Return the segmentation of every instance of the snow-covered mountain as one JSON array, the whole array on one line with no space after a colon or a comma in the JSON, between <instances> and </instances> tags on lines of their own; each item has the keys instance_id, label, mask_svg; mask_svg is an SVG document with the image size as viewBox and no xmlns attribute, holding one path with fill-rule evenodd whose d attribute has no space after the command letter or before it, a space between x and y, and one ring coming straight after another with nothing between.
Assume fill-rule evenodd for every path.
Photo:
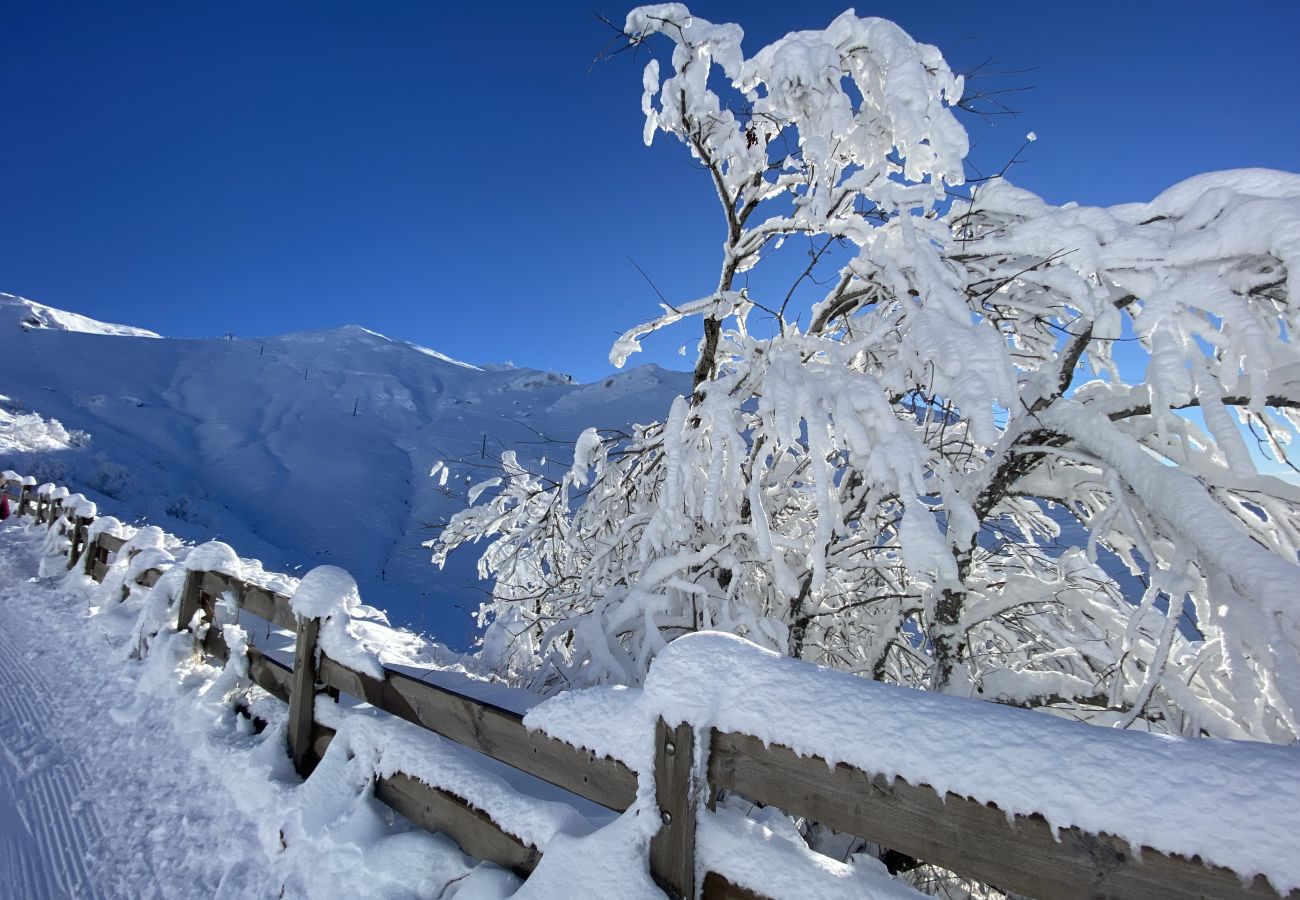
<instances>
[{"instance_id":1,"label":"snow-covered mountain","mask_svg":"<svg viewBox=\"0 0 1300 900\"><path fill-rule=\"evenodd\" d=\"M395 623L409 624L454 645L465 646L482 593L471 556L454 557L445 572L434 569L421 545L435 524L460 507L465 486L492 475L491 468L505 447L559 474L568 465L570 443L585 426L618 427L663 416L673 396L689 388L689 376L647 365L586 386L571 383L567 376L527 369L479 369L425 348L353 326L260 339L168 339L139 328L107 324L9 295L0 295L0 393L8 397L0 427L45 428L41 443L0 441L0 465L74 487L123 520L145 519L193 540L220 538L271 568L289 571L329 562L353 572L369 604L386 609ZM428 474L436 461L449 461L452 480L443 487ZM59 420L63 428L41 423L28 412Z\"/></svg>"},{"instance_id":2,"label":"snow-covered mountain","mask_svg":"<svg viewBox=\"0 0 1300 900\"><path fill-rule=\"evenodd\" d=\"M14 323L25 330L45 329L107 335L154 338L162 337L154 332L135 327L102 322L77 314L54 308L16 295L0 292L0 328L7 328Z\"/></svg>"}]
</instances>

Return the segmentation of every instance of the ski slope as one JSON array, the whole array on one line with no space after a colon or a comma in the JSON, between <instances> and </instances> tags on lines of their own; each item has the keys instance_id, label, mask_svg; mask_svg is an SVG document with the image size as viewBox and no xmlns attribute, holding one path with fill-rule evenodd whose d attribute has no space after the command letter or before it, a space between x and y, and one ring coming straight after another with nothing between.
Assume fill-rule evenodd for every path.
<instances>
[{"instance_id":1,"label":"ski slope","mask_svg":"<svg viewBox=\"0 0 1300 900\"><path fill-rule=\"evenodd\" d=\"M189 540L221 539L278 570L293 572L324 563L340 565L356 576L368 604L385 610L394 620L460 648L468 646L483 588L472 553L460 553L443 572L434 568L421 544L432 535L431 526L459 509L467 486L490 476L502 449L515 449L524 463L558 475L569 466L569 443L587 426L625 428L630 422L660 419L676 394L689 389L689 376L647 365L589 385L575 385L563 374L511 368L479 368L417 345L386 337L358 326L265 338L164 339L144 329L102 323L10 295L0 296L0 408L11 416L33 411L59 422L67 433L40 447L0 444L0 463L82 492L125 521L147 521ZM435 462L449 462L452 476L444 487L428 475Z\"/></svg>"}]
</instances>

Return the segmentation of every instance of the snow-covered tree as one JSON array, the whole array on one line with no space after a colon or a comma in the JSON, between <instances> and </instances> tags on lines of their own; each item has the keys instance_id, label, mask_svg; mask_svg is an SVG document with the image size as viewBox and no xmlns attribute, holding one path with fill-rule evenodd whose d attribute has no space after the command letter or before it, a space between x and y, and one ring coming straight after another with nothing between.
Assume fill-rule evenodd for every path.
<instances>
[{"instance_id":1,"label":"snow-covered tree","mask_svg":"<svg viewBox=\"0 0 1300 900\"><path fill-rule=\"evenodd\" d=\"M691 318L703 324L693 389L659 421L626 434L585 432L568 473L556 483L525 470L512 454L432 544L437 562L465 542L488 541L479 566L494 582L485 653L539 687L638 681L665 642L694 629L726 629L783 652L879 679L1054 711L1097 723L1282 742L1300 736L1300 616L1297 611L1300 486L1260 471L1261 450L1284 462L1300 399L1294 284L1300 279L1300 176L1254 169L1194 177L1149 202L1109 208L1056 207L1000 178L963 187L967 134L953 114L964 88L934 47L917 43L891 22L844 13L824 30L792 33L746 58L739 26L712 24L669 4L633 10L624 27L630 44L665 42L672 52L666 77L657 58L644 68L645 141L662 133L686 145L715 190L726 232L717 287L626 333L610 356L620 366L649 332ZM752 278L786 241L809 245L808 266L787 291Z\"/></svg>"}]
</instances>

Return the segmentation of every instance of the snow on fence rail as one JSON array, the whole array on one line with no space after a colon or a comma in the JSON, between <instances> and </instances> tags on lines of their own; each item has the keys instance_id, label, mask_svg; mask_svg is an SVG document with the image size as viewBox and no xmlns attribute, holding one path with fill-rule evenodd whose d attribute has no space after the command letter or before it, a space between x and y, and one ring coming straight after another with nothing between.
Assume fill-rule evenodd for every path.
<instances>
[{"instance_id":1,"label":"snow on fence rail","mask_svg":"<svg viewBox=\"0 0 1300 900\"><path fill-rule=\"evenodd\" d=\"M175 621L178 630L194 630L198 652L226 662L233 653L216 622L218 598L231 596L238 607L296 636L291 667L249 643L243 647L249 680L289 705L288 751L300 773L308 777L337 733L317 715L317 695L340 692L619 813L636 804L640 782L662 823L649 843L649 869L662 888L677 897L753 898L772 888L750 862L718 852L728 818L714 808L721 792L731 792L1016 893L1045 897L1299 897L1300 862L1293 843L1300 827L1296 748L1107 731L1026 711L885 686L773 655L731 636L702 634L678 640L655 661L645 691L646 706L656 716L653 763L640 775L625 763L526 726L521 714L369 661L331 658L325 611L294 598L227 573L209 553L188 558ZM526 875L536 867L544 850L458 794L401 771L376 779L375 795L416 824L452 836L467 853ZM102 583L128 541L94 525L95 505L68 491L5 472L3 491L17 494L17 512L69 536L68 566ZM152 567L138 574L135 583L152 588L165 572Z\"/></svg>"}]
</instances>

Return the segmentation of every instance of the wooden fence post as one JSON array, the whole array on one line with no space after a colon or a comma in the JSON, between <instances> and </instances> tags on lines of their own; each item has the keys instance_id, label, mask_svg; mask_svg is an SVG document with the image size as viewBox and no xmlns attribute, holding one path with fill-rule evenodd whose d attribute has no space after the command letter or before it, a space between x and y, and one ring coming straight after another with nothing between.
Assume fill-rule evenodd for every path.
<instances>
[{"instance_id":1,"label":"wooden fence post","mask_svg":"<svg viewBox=\"0 0 1300 900\"><path fill-rule=\"evenodd\" d=\"M661 717L656 723L654 776L656 804L660 813L661 826L651 840L649 853L651 873L656 883L672 897L690 900L695 897L695 840L698 794L694 776L694 740L693 729L689 721L671 729Z\"/></svg>"},{"instance_id":2,"label":"wooden fence post","mask_svg":"<svg viewBox=\"0 0 1300 900\"><path fill-rule=\"evenodd\" d=\"M31 503L32 486L24 483L21 487L21 490L18 507L18 513L20 516L26 513Z\"/></svg>"},{"instance_id":3,"label":"wooden fence post","mask_svg":"<svg viewBox=\"0 0 1300 900\"><path fill-rule=\"evenodd\" d=\"M298 617L295 650L289 702L288 737L291 757L295 768L302 777L307 777L314 768L317 761L311 757L310 751L314 721L314 704L318 677L316 653L321 619Z\"/></svg>"},{"instance_id":4,"label":"wooden fence post","mask_svg":"<svg viewBox=\"0 0 1300 900\"><path fill-rule=\"evenodd\" d=\"M77 556L79 529L79 518L74 510L70 517L69 522L71 527L68 534L69 538L69 548L66 569L70 571L74 567Z\"/></svg>"},{"instance_id":5,"label":"wooden fence post","mask_svg":"<svg viewBox=\"0 0 1300 900\"><path fill-rule=\"evenodd\" d=\"M200 571L190 570L186 574L179 604L177 623L177 631L187 630L200 607L200 594L202 578L204 573Z\"/></svg>"},{"instance_id":6,"label":"wooden fence post","mask_svg":"<svg viewBox=\"0 0 1300 900\"><path fill-rule=\"evenodd\" d=\"M94 579L96 563L100 561L101 548L98 535L93 543L88 541L83 554L84 563L83 570L86 576Z\"/></svg>"},{"instance_id":7,"label":"wooden fence post","mask_svg":"<svg viewBox=\"0 0 1300 900\"><path fill-rule=\"evenodd\" d=\"M79 551L88 553L90 549L87 541L89 526L93 521L93 517L80 516L75 510L72 519L71 541L67 569L72 571L79 557Z\"/></svg>"}]
</instances>

